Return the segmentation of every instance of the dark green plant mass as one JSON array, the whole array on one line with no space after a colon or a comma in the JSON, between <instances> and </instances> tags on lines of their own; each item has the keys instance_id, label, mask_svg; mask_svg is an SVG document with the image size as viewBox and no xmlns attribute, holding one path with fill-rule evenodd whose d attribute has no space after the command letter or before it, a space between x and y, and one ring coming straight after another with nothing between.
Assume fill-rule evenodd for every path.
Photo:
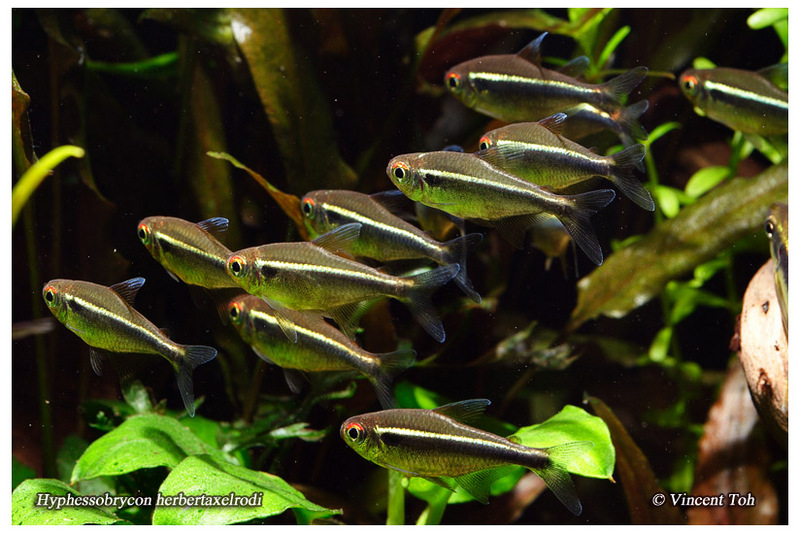
<instances>
[{"instance_id":1,"label":"dark green plant mass","mask_svg":"<svg viewBox=\"0 0 800 533\"><path fill-rule=\"evenodd\" d=\"M12 524L611 524L788 523L788 455L778 439L764 430L747 392L728 418L738 366L738 317L747 283L771 254L764 224L773 203L788 203L788 9L89 9L12 10ZM751 495L754 505L697 506L689 496ZM788 262L788 213L782 227Z\"/></svg>"}]
</instances>

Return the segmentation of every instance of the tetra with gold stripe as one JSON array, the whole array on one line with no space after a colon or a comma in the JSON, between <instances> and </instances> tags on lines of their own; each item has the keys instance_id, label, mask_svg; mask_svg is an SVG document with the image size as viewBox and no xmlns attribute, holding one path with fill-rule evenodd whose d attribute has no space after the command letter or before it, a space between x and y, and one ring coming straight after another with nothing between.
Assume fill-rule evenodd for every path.
<instances>
[{"instance_id":1,"label":"tetra with gold stripe","mask_svg":"<svg viewBox=\"0 0 800 533\"><path fill-rule=\"evenodd\" d=\"M531 448L470 425L489 404L489 400L467 400L432 409L394 409L354 416L345 421L340 428L340 435L347 444L366 459L386 468L397 470L409 476L422 477L443 485L442 477L453 477L458 485L486 504L488 496L488 483L493 475L484 471L511 465L522 466L531 470L541 477L565 506L573 513L580 514L581 506L566 469L574 459L589 450L594 445L589 442L573 442L548 448Z\"/></svg>"}]
</instances>

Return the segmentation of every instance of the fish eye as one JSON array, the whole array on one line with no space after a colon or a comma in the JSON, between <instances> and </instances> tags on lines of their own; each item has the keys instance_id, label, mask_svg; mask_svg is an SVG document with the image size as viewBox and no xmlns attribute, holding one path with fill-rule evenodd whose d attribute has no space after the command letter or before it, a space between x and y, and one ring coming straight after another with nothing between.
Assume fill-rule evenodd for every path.
<instances>
[{"instance_id":1,"label":"fish eye","mask_svg":"<svg viewBox=\"0 0 800 533\"><path fill-rule=\"evenodd\" d=\"M57 299L57 292L55 288L49 286L44 289L43 293L43 297L49 307L55 306Z\"/></svg>"},{"instance_id":2,"label":"fish eye","mask_svg":"<svg viewBox=\"0 0 800 533\"><path fill-rule=\"evenodd\" d=\"M452 72L447 74L446 78L446 82L447 86L450 90L455 92L459 90L461 86L461 76L456 73Z\"/></svg>"},{"instance_id":3,"label":"fish eye","mask_svg":"<svg viewBox=\"0 0 800 533\"><path fill-rule=\"evenodd\" d=\"M144 245L149 245L151 242L152 233L149 227L145 224L140 224L137 233L140 240Z\"/></svg>"},{"instance_id":4,"label":"fish eye","mask_svg":"<svg viewBox=\"0 0 800 533\"><path fill-rule=\"evenodd\" d=\"M681 82L683 90L688 93L693 93L697 86L698 82L696 77L692 75L684 76Z\"/></svg>"},{"instance_id":5,"label":"fish eye","mask_svg":"<svg viewBox=\"0 0 800 533\"><path fill-rule=\"evenodd\" d=\"M315 209L314 211L315 204L313 200L308 198L303 201L301 209L304 215L313 220Z\"/></svg>"},{"instance_id":6,"label":"fish eye","mask_svg":"<svg viewBox=\"0 0 800 533\"><path fill-rule=\"evenodd\" d=\"M240 303L235 303L230 306L229 312L229 316L231 320L234 324L239 324L243 316L243 315Z\"/></svg>"},{"instance_id":7,"label":"fish eye","mask_svg":"<svg viewBox=\"0 0 800 533\"><path fill-rule=\"evenodd\" d=\"M244 274L245 268L246 263L244 259L239 256L233 256L228 260L227 265L228 270L230 274L236 277L242 276Z\"/></svg>"},{"instance_id":8,"label":"fish eye","mask_svg":"<svg viewBox=\"0 0 800 533\"><path fill-rule=\"evenodd\" d=\"M360 424L353 422L348 425L345 430L345 433L350 440L355 443L359 442L363 440L364 432L364 428Z\"/></svg>"},{"instance_id":9,"label":"fish eye","mask_svg":"<svg viewBox=\"0 0 800 533\"><path fill-rule=\"evenodd\" d=\"M492 141L487 137L483 137L480 139L479 148L480 150L484 150L490 148L492 145Z\"/></svg>"},{"instance_id":10,"label":"fish eye","mask_svg":"<svg viewBox=\"0 0 800 533\"><path fill-rule=\"evenodd\" d=\"M402 183L407 176L408 168L403 163L397 162L392 167L392 174L397 181Z\"/></svg>"},{"instance_id":11,"label":"fish eye","mask_svg":"<svg viewBox=\"0 0 800 533\"><path fill-rule=\"evenodd\" d=\"M770 219L768 219L765 223L765 231L768 237L771 238L773 237L775 230L775 226L774 222Z\"/></svg>"}]
</instances>

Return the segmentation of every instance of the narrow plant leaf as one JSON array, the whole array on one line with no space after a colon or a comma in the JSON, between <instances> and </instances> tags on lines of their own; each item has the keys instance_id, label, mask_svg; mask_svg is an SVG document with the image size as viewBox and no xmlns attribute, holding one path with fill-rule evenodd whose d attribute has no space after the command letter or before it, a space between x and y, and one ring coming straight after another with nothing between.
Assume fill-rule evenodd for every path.
<instances>
[{"instance_id":1,"label":"narrow plant leaf","mask_svg":"<svg viewBox=\"0 0 800 533\"><path fill-rule=\"evenodd\" d=\"M16 525L67 525L98 524L105 525L123 522L120 518L100 507L82 505L71 507L63 506L58 510L55 500L48 499L47 505L51 505L52 509L45 506L36 506L37 501L40 505L45 503L40 494L47 494L48 498L70 495L73 499L82 495L61 481L53 479L31 479L23 482L13 491L11 500L11 524Z\"/></svg>"},{"instance_id":2,"label":"narrow plant leaf","mask_svg":"<svg viewBox=\"0 0 800 533\"><path fill-rule=\"evenodd\" d=\"M282 155L288 188L298 193L304 193L318 186L322 180L327 188L353 188L356 182L356 173L340 158L330 110L325 96L315 79L314 67L306 52L298 49L292 37L292 24L284 9L236 9L230 11L231 26L235 40L246 60L254 83L273 130L274 136Z\"/></svg>"},{"instance_id":3,"label":"narrow plant leaf","mask_svg":"<svg viewBox=\"0 0 800 533\"><path fill-rule=\"evenodd\" d=\"M199 455L186 458L169 474L158 491L164 497L219 496L240 498L239 503L208 502L204 506L201 501L192 504L176 501L156 506L152 521L153 525L219 525L239 523L280 514L289 509L299 508L326 516L332 516L341 512L322 507L307 500L301 493L277 476L247 469L208 455Z\"/></svg>"},{"instance_id":4,"label":"narrow plant leaf","mask_svg":"<svg viewBox=\"0 0 800 533\"><path fill-rule=\"evenodd\" d=\"M754 178L736 178L708 193L695 203L682 209L678 216L657 226L644 238L614 253L598 268L578 282L578 301L566 329L571 332L585 322L601 314L616 318L624 316L631 310L644 304L660 293L668 281L684 276L698 265L710 260L720 252L732 246L739 240L762 230L764 220L771 204L788 197L788 167L786 163L769 168Z\"/></svg>"},{"instance_id":5,"label":"narrow plant leaf","mask_svg":"<svg viewBox=\"0 0 800 533\"><path fill-rule=\"evenodd\" d=\"M111 476L123 474L144 468L163 466L172 469L188 456L202 454L212 454L221 455L219 451L203 442L186 427L176 420L168 417L152 414L131 417L112 431L93 442L79 459L73 471L72 482L104 475Z\"/></svg>"},{"instance_id":6,"label":"narrow plant leaf","mask_svg":"<svg viewBox=\"0 0 800 533\"><path fill-rule=\"evenodd\" d=\"M686 520L679 508L672 505L667 494L658 484L647 458L633 440L617 417L605 403L593 396L586 399L595 412L607 424L616 453L617 472L626 496L632 524L683 524ZM665 501L660 505L654 505L654 501L660 501L658 494L664 495Z\"/></svg>"},{"instance_id":7,"label":"narrow plant leaf","mask_svg":"<svg viewBox=\"0 0 800 533\"><path fill-rule=\"evenodd\" d=\"M65 145L55 148L46 154L28 169L14 186L12 192L12 225L16 223L18 217L22 209L32 194L41 183L51 172L54 168L66 159L70 157L82 158L86 152L81 148L76 146Z\"/></svg>"},{"instance_id":8,"label":"narrow plant leaf","mask_svg":"<svg viewBox=\"0 0 800 533\"><path fill-rule=\"evenodd\" d=\"M260 185L266 190L279 206L295 225L299 233L304 240L310 240L310 237L303 221L303 216L300 210L300 199L296 195L285 193L274 186L262 176L240 162L235 158L229 154L222 152L207 152L208 156L213 158L226 160L234 166L245 171Z\"/></svg>"}]
</instances>

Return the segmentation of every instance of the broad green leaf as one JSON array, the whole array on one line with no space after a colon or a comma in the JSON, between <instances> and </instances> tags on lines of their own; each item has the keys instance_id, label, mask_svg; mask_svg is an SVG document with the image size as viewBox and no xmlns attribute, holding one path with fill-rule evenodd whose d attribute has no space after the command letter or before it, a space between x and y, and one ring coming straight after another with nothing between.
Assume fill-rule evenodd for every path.
<instances>
[{"instance_id":1,"label":"broad green leaf","mask_svg":"<svg viewBox=\"0 0 800 533\"><path fill-rule=\"evenodd\" d=\"M663 328L657 333L652 342L648 352L649 359L654 362L659 363L665 361L668 355L673 333L673 329L670 325Z\"/></svg>"},{"instance_id":2,"label":"broad green leaf","mask_svg":"<svg viewBox=\"0 0 800 533\"><path fill-rule=\"evenodd\" d=\"M589 414L584 410L575 406L567 405L557 414L540 424L520 428L513 436L519 439L520 444L531 447L544 448L572 442L588 441L594 444L591 449L580 457L575 459L567 468L571 473L587 477L600 478L610 478L614 472L615 454L608 429L602 419Z\"/></svg>"},{"instance_id":3,"label":"broad green leaf","mask_svg":"<svg viewBox=\"0 0 800 533\"><path fill-rule=\"evenodd\" d=\"M653 194L661 210L667 218L674 218L680 211L680 201L676 190L670 186L659 185L654 188Z\"/></svg>"},{"instance_id":4,"label":"broad green leaf","mask_svg":"<svg viewBox=\"0 0 800 533\"><path fill-rule=\"evenodd\" d=\"M686 522L679 507L667 504L659 506L653 505L653 499L656 494L663 494L666 499L670 498L657 482L654 474L647 458L628 433L620 421L603 401L590 396L587 400L595 412L607 424L616 453L617 473L626 496L632 524L682 524Z\"/></svg>"},{"instance_id":5,"label":"broad green leaf","mask_svg":"<svg viewBox=\"0 0 800 533\"><path fill-rule=\"evenodd\" d=\"M700 169L691 176L686 185L685 190L686 194L694 198L698 198L716 186L727 178L730 173L730 169L725 166L711 166Z\"/></svg>"},{"instance_id":6,"label":"broad green leaf","mask_svg":"<svg viewBox=\"0 0 800 533\"><path fill-rule=\"evenodd\" d=\"M309 54L298 47L292 35L294 29L284 9L234 9L229 11L234 38L249 67L252 78L270 123L282 156L288 189L299 194L323 186L327 188L352 188L356 182L356 174L340 157L330 110L324 94L315 79L314 66L309 59Z\"/></svg>"},{"instance_id":7,"label":"broad green leaf","mask_svg":"<svg viewBox=\"0 0 800 533\"><path fill-rule=\"evenodd\" d=\"M214 454L221 456L221 452L203 442L185 426L173 418L152 414L131 417L118 427L93 442L79 459L73 471L72 478L73 482L105 475L109 476L120 475L140 469L162 466L172 469L189 455Z\"/></svg>"},{"instance_id":8,"label":"broad green leaf","mask_svg":"<svg viewBox=\"0 0 800 533\"><path fill-rule=\"evenodd\" d=\"M578 282L578 301L567 327L570 332L585 322L601 314L617 318L642 305L661 292L668 281L679 278L691 272L696 266L712 259L720 252L732 246L741 239L762 230L764 220L771 204L786 199L788 195L788 168L786 163L771 167L754 178L735 178L705 195L695 203L682 209L678 216L660 224L642 239L614 253L605 260L604 264Z\"/></svg>"},{"instance_id":9,"label":"broad green leaf","mask_svg":"<svg viewBox=\"0 0 800 533\"><path fill-rule=\"evenodd\" d=\"M693 69L709 69L716 68L716 64L709 59L704 57L698 57L693 60L692 65Z\"/></svg>"},{"instance_id":10,"label":"broad green leaf","mask_svg":"<svg viewBox=\"0 0 800 533\"><path fill-rule=\"evenodd\" d=\"M750 28L756 30L765 28L773 25L780 21L788 19L788 8L763 8L758 10L748 17L747 23Z\"/></svg>"},{"instance_id":11,"label":"broad green leaf","mask_svg":"<svg viewBox=\"0 0 800 533\"><path fill-rule=\"evenodd\" d=\"M84 506L66 507L49 498L70 495L77 497L83 496L60 480L50 479L31 479L23 482L13 491L11 501L12 510L11 523L15 525L49 525L112 524L123 521L103 508L92 506ZM42 494L48 494L46 503ZM36 506L37 503L49 506Z\"/></svg>"},{"instance_id":12,"label":"broad green leaf","mask_svg":"<svg viewBox=\"0 0 800 533\"><path fill-rule=\"evenodd\" d=\"M174 468L164 481L159 490L161 497L178 497L168 505L157 504L153 514L153 525L218 525L238 523L273 516L293 508L300 508L327 516L339 514L340 510L333 510L322 507L307 500L304 495L277 476L247 469L208 455L198 455L187 458ZM200 502L190 504L180 501L180 496L231 496L246 499L238 505L204 505Z\"/></svg>"}]
</instances>

